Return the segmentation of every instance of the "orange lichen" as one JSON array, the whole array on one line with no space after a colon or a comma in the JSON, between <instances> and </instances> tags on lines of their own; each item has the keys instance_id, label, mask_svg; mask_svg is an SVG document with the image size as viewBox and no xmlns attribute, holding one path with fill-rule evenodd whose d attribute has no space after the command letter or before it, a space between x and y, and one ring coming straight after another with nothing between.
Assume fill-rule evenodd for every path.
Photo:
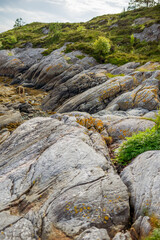
<instances>
[{"instance_id":1,"label":"orange lichen","mask_svg":"<svg viewBox=\"0 0 160 240\"><path fill-rule=\"evenodd\" d=\"M78 123L83 126L87 128L87 129L91 129L92 127L100 133L104 128L103 123L101 120L91 117L90 118L86 118L80 117L82 118L77 117L77 123Z\"/></svg>"},{"instance_id":2,"label":"orange lichen","mask_svg":"<svg viewBox=\"0 0 160 240\"><path fill-rule=\"evenodd\" d=\"M48 72L52 67L52 65L48 66L50 67L47 67L46 71Z\"/></svg>"}]
</instances>

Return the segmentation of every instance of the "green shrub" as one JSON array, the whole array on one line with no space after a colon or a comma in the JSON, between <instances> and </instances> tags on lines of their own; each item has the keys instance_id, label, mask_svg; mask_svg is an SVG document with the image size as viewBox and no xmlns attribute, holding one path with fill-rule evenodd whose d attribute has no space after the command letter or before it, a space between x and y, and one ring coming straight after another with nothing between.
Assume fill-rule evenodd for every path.
<instances>
[{"instance_id":1,"label":"green shrub","mask_svg":"<svg viewBox=\"0 0 160 240\"><path fill-rule=\"evenodd\" d=\"M98 58L99 57L102 61L104 60L106 55L110 52L111 47L110 40L104 37L100 36L94 43L93 45L94 47L94 51Z\"/></svg>"},{"instance_id":2,"label":"green shrub","mask_svg":"<svg viewBox=\"0 0 160 240\"><path fill-rule=\"evenodd\" d=\"M9 36L6 40L8 43L13 44L17 43L17 37L14 35L10 35L12 36Z\"/></svg>"},{"instance_id":3,"label":"green shrub","mask_svg":"<svg viewBox=\"0 0 160 240\"><path fill-rule=\"evenodd\" d=\"M77 58L81 60L87 56L84 55L76 55Z\"/></svg>"},{"instance_id":4,"label":"green shrub","mask_svg":"<svg viewBox=\"0 0 160 240\"><path fill-rule=\"evenodd\" d=\"M128 137L126 138L127 140L123 142L117 150L116 157L116 161L119 163L123 165L127 165L130 161L131 160L140 154L146 151L155 150L160 150L160 129L156 127L151 128L153 129L148 129L144 132L140 132L137 134L133 134L132 137Z\"/></svg>"},{"instance_id":5,"label":"green shrub","mask_svg":"<svg viewBox=\"0 0 160 240\"><path fill-rule=\"evenodd\" d=\"M0 41L0 50L3 46L2 41Z\"/></svg>"},{"instance_id":6,"label":"green shrub","mask_svg":"<svg viewBox=\"0 0 160 240\"><path fill-rule=\"evenodd\" d=\"M114 53L107 56L106 55L105 62L108 63L114 64L119 66L129 62L136 61L134 62L139 62L140 58L139 60L139 56L135 55L130 53L130 54L123 52L118 51Z\"/></svg>"},{"instance_id":7,"label":"green shrub","mask_svg":"<svg viewBox=\"0 0 160 240\"><path fill-rule=\"evenodd\" d=\"M157 229L154 229L152 233L149 237L145 238L145 240L160 240L160 228L155 228Z\"/></svg>"},{"instance_id":8,"label":"green shrub","mask_svg":"<svg viewBox=\"0 0 160 240\"><path fill-rule=\"evenodd\" d=\"M86 31L86 28L83 26L78 26L77 29L78 32L82 32Z\"/></svg>"}]
</instances>

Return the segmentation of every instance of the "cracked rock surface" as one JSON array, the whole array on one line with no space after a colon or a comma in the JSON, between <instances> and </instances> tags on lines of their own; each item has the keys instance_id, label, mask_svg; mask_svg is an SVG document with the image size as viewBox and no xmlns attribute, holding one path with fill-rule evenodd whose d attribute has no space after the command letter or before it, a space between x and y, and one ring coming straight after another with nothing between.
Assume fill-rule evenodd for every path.
<instances>
[{"instance_id":1,"label":"cracked rock surface","mask_svg":"<svg viewBox=\"0 0 160 240\"><path fill-rule=\"evenodd\" d=\"M160 217L160 201L159 203L160 195L160 190L159 186L160 180L160 151L149 151L143 153L134 159L132 163L124 169L122 173L121 172L121 177L123 181L126 185L127 186L131 196L131 207L132 207L134 211L134 216L136 220L141 214L142 216L144 211L147 211L149 215L154 214L158 217Z\"/></svg>"},{"instance_id":2,"label":"cracked rock surface","mask_svg":"<svg viewBox=\"0 0 160 240\"><path fill-rule=\"evenodd\" d=\"M57 229L68 236L75 238L85 230L94 226L99 229L106 229L111 238L118 231L122 229L127 225L129 217L129 197L126 187L114 170L110 162L107 148L102 141L102 148L96 145L98 141L94 140L94 135L98 133L91 130L89 131L74 121L74 117L66 118L64 116L61 121L53 118L34 118L24 123L20 126L9 136L7 140L0 145L0 214L1 218L0 227L1 234L0 239L13 239L17 240L28 239L51 239ZM94 234L102 234L94 232Z\"/></svg>"}]
</instances>

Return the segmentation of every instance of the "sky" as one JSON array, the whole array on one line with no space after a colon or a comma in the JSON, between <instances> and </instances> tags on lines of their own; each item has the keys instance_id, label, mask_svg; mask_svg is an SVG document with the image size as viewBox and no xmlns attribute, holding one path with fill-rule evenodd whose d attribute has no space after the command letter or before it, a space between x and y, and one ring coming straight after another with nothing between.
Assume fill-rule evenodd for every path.
<instances>
[{"instance_id":1,"label":"sky","mask_svg":"<svg viewBox=\"0 0 160 240\"><path fill-rule=\"evenodd\" d=\"M14 23L17 18L22 18L25 23L38 22L47 22L45 23L54 22L80 22L87 21L97 16L114 13L119 13L123 11L124 7L127 8L129 0L110 0L112 1L106 0L0 0L0 32L3 32L13 28Z\"/></svg>"}]
</instances>

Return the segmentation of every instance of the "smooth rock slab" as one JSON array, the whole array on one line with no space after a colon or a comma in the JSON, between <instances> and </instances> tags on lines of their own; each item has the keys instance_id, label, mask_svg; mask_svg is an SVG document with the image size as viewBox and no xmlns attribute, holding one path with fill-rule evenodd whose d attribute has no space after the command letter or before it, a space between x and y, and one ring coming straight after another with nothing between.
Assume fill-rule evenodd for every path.
<instances>
[{"instance_id":1,"label":"smooth rock slab","mask_svg":"<svg viewBox=\"0 0 160 240\"><path fill-rule=\"evenodd\" d=\"M158 217L160 217L160 190L159 186L160 180L160 151L148 151L144 153L143 153L134 159L132 163L124 169L122 173L121 172L121 177L123 181L126 185L127 186L131 196L131 205L134 210L134 215L135 219L136 219L145 212L147 212L150 216L150 214L154 214Z\"/></svg>"},{"instance_id":2,"label":"smooth rock slab","mask_svg":"<svg viewBox=\"0 0 160 240\"><path fill-rule=\"evenodd\" d=\"M153 121L145 120L146 119L134 118L126 118L128 119L123 119L119 121L111 123L109 125L107 129L108 132L110 136L112 136L114 140L121 140L126 138L132 136L133 133L137 133L140 131L144 131L148 128L152 128L155 124Z\"/></svg>"},{"instance_id":3,"label":"smooth rock slab","mask_svg":"<svg viewBox=\"0 0 160 240\"><path fill-rule=\"evenodd\" d=\"M27 220L31 230L28 234L33 233L31 239L33 240L35 236L39 236L43 240L49 239L53 231L53 227L59 229L69 236L73 237L78 235L83 231L94 226L98 228L105 228L112 237L117 231L122 229L127 225L129 217L129 199L127 189L118 175L114 172L107 154L107 146L104 152L104 143L102 139L102 144L103 152L100 149L101 142L94 140L94 134L98 134L88 130L74 121L74 116L70 119L60 121L56 119L48 118L35 118L26 122L16 129L6 141L0 145L0 206L1 214L6 212L6 208L10 213L7 218L8 224L12 221L13 227L0 222L0 231L3 231L5 236L10 236L8 232L12 232L20 221L23 226ZM27 232L24 227L18 227L18 234L25 235ZM13 220L13 216L19 216L21 219L15 222ZM19 236L15 235L15 240L19 240ZM27 235L26 239L31 236Z\"/></svg>"},{"instance_id":4,"label":"smooth rock slab","mask_svg":"<svg viewBox=\"0 0 160 240\"><path fill-rule=\"evenodd\" d=\"M79 234L81 235L74 240L98 240L96 239L101 240L110 240L110 237L109 237L107 232L106 229L98 229L94 227L93 227L89 229L84 231L82 234Z\"/></svg>"}]
</instances>

